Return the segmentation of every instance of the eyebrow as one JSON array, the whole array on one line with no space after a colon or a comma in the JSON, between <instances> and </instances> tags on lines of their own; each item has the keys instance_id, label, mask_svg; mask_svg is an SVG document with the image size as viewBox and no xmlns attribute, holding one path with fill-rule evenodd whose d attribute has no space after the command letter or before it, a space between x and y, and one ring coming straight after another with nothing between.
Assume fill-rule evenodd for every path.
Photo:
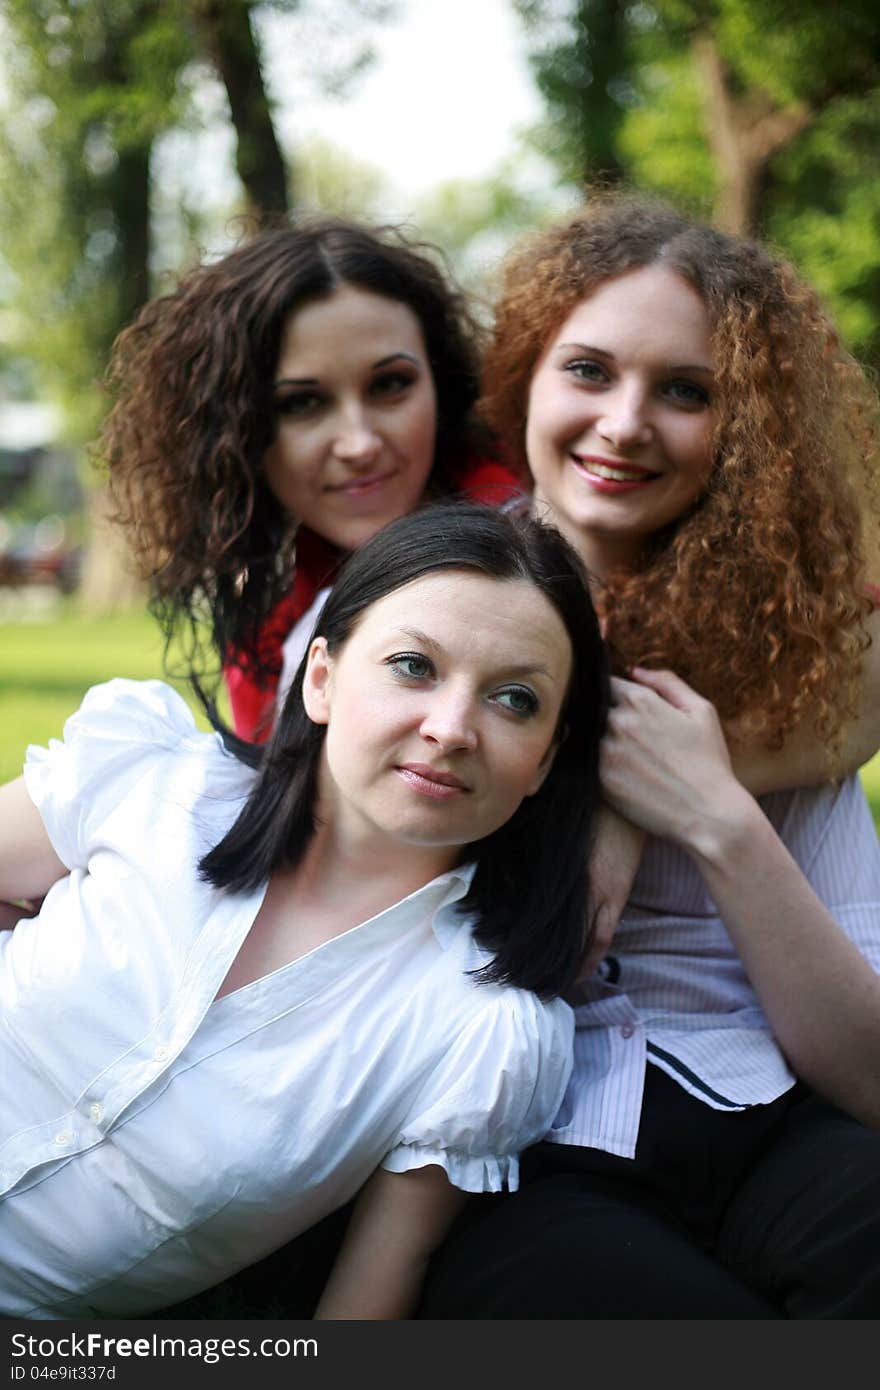
<instances>
[{"instance_id":1,"label":"eyebrow","mask_svg":"<svg viewBox=\"0 0 880 1390\"><path fill-rule=\"evenodd\" d=\"M401 627L393 630L426 648L428 653L438 656L444 654L444 648L434 639L419 629ZM556 678L545 666L527 662L504 667L505 672L511 676L541 675L552 681Z\"/></svg>"},{"instance_id":2,"label":"eyebrow","mask_svg":"<svg viewBox=\"0 0 880 1390\"><path fill-rule=\"evenodd\" d=\"M557 344L557 350L576 350L607 359L612 361L616 360L616 354L610 351L586 344L575 342ZM672 372L694 372L713 376L713 368L705 364L671 364L665 369Z\"/></svg>"},{"instance_id":3,"label":"eyebrow","mask_svg":"<svg viewBox=\"0 0 880 1390\"><path fill-rule=\"evenodd\" d=\"M371 364L369 368L371 372L378 371L396 361L402 359L420 368L423 364L416 356L404 351L399 351L390 354ZM273 384L276 388L282 386L316 386L320 384L319 378L311 377L294 378L286 377L277 379Z\"/></svg>"}]
</instances>

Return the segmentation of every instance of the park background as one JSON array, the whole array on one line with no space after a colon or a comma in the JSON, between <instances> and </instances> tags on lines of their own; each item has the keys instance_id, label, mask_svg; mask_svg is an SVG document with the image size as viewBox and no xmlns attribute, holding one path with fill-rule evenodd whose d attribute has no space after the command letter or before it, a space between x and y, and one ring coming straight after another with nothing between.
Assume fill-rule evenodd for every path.
<instances>
[{"instance_id":1,"label":"park background","mask_svg":"<svg viewBox=\"0 0 880 1390\"><path fill-rule=\"evenodd\" d=\"M674 0L210 0L0 0L0 781L18 774L25 745L57 734L89 684L115 674L143 677L163 673L162 646L118 537L105 524L100 476L89 449L108 404L101 380L113 339L144 301L197 259L224 254L241 233L241 215L321 210L409 226L443 247L457 276L488 307L498 258L514 237L578 204L586 184L599 178L659 192L723 228L766 238L816 286L851 349L874 371L880 366L880 6L872 0ZM862 775L880 828L880 757Z\"/></svg>"}]
</instances>

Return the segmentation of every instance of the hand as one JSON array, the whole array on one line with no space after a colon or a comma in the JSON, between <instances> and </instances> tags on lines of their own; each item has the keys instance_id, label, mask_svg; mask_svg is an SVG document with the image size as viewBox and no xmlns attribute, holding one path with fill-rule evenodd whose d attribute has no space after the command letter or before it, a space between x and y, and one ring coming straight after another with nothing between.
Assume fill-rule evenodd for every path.
<instances>
[{"instance_id":1,"label":"hand","mask_svg":"<svg viewBox=\"0 0 880 1390\"><path fill-rule=\"evenodd\" d=\"M594 921L594 931L577 976L578 983L592 974L610 947L639 866L645 839L645 832L604 803L599 809L596 835L590 859L590 883L591 911Z\"/></svg>"},{"instance_id":2,"label":"hand","mask_svg":"<svg viewBox=\"0 0 880 1390\"><path fill-rule=\"evenodd\" d=\"M601 751L601 777L604 796L620 814L650 832L671 839L688 849L706 823L724 816L726 804L733 804L744 794L733 773L724 735L715 708L672 672L634 668L631 680L612 679L612 706Z\"/></svg>"}]
</instances>

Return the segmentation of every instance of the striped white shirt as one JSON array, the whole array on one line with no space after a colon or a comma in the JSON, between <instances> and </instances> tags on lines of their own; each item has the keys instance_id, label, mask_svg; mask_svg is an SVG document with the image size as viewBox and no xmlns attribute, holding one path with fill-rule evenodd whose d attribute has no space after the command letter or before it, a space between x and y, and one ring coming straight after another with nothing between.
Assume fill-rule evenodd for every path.
<instances>
[{"instance_id":1,"label":"striped white shirt","mask_svg":"<svg viewBox=\"0 0 880 1390\"><path fill-rule=\"evenodd\" d=\"M593 1147L628 1158L635 1154L647 1061L655 1063L692 1094L716 1109L738 1110L773 1101L793 1085L795 1081L701 877L690 858L668 842L650 838L627 909L608 955L597 973L580 988L575 1003L576 1026L574 1074L548 1140ZM821 900L874 968L880 972L880 844L858 777L833 787L780 792L761 798L761 806Z\"/></svg>"}]
</instances>

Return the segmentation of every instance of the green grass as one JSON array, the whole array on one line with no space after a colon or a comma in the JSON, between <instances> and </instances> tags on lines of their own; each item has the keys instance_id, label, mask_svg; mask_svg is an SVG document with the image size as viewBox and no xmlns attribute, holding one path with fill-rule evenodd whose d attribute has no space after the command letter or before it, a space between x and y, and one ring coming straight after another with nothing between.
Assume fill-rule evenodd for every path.
<instances>
[{"instance_id":1,"label":"green grass","mask_svg":"<svg viewBox=\"0 0 880 1390\"><path fill-rule=\"evenodd\" d=\"M20 774L27 743L45 744L48 738L61 735L64 721L79 705L88 687L117 675L138 679L164 676L162 664L162 642L156 623L144 612L99 618L87 618L68 603L42 620L0 624L0 784ZM208 724L185 682L169 681L189 701L202 728Z\"/></svg>"},{"instance_id":2,"label":"green grass","mask_svg":"<svg viewBox=\"0 0 880 1390\"><path fill-rule=\"evenodd\" d=\"M26 745L31 742L44 744L49 737L60 735L65 719L77 708L88 687L116 675L140 679L162 675L162 645L156 624L146 613L136 612L121 616L90 618L83 615L69 602L40 620L0 624L0 784L20 774ZM862 778L876 823L880 832L880 753L862 771ZM185 683L171 681L192 706L201 727L207 724Z\"/></svg>"}]
</instances>

